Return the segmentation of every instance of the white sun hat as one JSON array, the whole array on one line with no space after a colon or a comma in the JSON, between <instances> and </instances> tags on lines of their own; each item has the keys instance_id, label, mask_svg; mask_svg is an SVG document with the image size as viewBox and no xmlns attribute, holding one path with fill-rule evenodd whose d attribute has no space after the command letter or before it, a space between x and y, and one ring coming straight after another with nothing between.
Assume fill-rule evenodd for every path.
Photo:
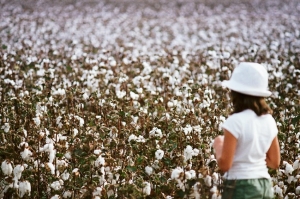
<instances>
[{"instance_id":1,"label":"white sun hat","mask_svg":"<svg viewBox=\"0 0 300 199\"><path fill-rule=\"evenodd\" d=\"M226 80L222 82L222 86L226 87L234 91L244 94L253 96L266 97L270 96L272 94L271 93L268 89L268 73L264 66L261 65L261 64L249 62L241 62L234 70L230 79L231 80Z\"/></svg>"}]
</instances>

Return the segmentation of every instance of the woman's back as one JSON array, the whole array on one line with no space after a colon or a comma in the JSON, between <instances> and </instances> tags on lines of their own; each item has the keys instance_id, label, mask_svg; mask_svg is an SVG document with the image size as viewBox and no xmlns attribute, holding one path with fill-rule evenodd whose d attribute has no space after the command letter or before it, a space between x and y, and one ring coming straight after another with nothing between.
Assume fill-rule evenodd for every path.
<instances>
[{"instance_id":1,"label":"woman's back","mask_svg":"<svg viewBox=\"0 0 300 199\"><path fill-rule=\"evenodd\" d=\"M254 111L248 109L239 113L235 113L228 118L223 125L223 128L228 130L237 140L237 144L232 166L230 170L227 173L227 179L241 179L266 178L270 178L266 164L266 154L271 145L272 141L276 136L278 131L276 125L274 118L270 114L266 114L261 116L257 116Z\"/></svg>"}]
</instances>

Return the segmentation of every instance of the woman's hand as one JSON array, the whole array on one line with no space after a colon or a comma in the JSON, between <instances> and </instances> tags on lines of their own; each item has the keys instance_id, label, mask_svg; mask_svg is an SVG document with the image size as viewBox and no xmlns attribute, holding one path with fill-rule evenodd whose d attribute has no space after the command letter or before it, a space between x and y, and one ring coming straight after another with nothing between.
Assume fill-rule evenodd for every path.
<instances>
[{"instance_id":1,"label":"woman's hand","mask_svg":"<svg viewBox=\"0 0 300 199\"><path fill-rule=\"evenodd\" d=\"M217 161L220 169L225 172L229 170L230 169L232 165L236 147L237 143L237 139L228 131L225 128L224 131L224 136L217 136L214 141L213 148L214 146Z\"/></svg>"},{"instance_id":2,"label":"woman's hand","mask_svg":"<svg viewBox=\"0 0 300 199\"><path fill-rule=\"evenodd\" d=\"M222 135L217 136L214 140L213 147L215 151L216 157L216 159L219 159L222 154L223 147L224 141L224 136Z\"/></svg>"}]
</instances>

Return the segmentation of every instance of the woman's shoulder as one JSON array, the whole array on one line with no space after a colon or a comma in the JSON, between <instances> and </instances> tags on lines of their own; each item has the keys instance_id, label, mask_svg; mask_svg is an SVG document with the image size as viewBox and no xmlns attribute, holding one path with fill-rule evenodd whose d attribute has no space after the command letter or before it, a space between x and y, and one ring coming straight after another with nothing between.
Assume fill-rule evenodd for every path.
<instances>
[{"instance_id":1,"label":"woman's shoulder","mask_svg":"<svg viewBox=\"0 0 300 199\"><path fill-rule=\"evenodd\" d=\"M235 113L231 115L227 118L228 122L235 123L247 123L251 121L257 121L264 122L267 124L271 124L276 125L276 121L275 120L271 114L266 114L259 116L257 116L255 112L253 110L249 109L248 109L238 113Z\"/></svg>"},{"instance_id":2,"label":"woman's shoulder","mask_svg":"<svg viewBox=\"0 0 300 199\"><path fill-rule=\"evenodd\" d=\"M241 118L248 117L254 117L256 115L254 111L250 109L246 109L246 110L236 113L234 113L227 118L239 118L243 117Z\"/></svg>"},{"instance_id":3,"label":"woman's shoulder","mask_svg":"<svg viewBox=\"0 0 300 199\"><path fill-rule=\"evenodd\" d=\"M249 109L243 111L236 113L235 113L231 115L227 118L226 123L227 123L238 125L242 125L243 127L243 124L253 120L256 116L257 117L255 112Z\"/></svg>"}]
</instances>

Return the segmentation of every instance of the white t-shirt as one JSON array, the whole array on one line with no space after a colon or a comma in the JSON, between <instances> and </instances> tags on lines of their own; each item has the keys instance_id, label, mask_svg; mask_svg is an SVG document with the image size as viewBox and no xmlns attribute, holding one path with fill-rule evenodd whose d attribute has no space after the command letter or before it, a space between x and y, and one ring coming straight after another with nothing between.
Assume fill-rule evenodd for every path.
<instances>
[{"instance_id":1,"label":"white t-shirt","mask_svg":"<svg viewBox=\"0 0 300 199\"><path fill-rule=\"evenodd\" d=\"M227 179L245 179L266 178L270 178L266 164L266 154L269 149L271 144L273 140L277 135L278 131L274 118L269 114L257 116L255 112L249 109L236 113L229 116L222 126L222 127L230 132L237 140L237 144L232 166L228 172L226 172L225 177Z\"/></svg>"}]
</instances>

